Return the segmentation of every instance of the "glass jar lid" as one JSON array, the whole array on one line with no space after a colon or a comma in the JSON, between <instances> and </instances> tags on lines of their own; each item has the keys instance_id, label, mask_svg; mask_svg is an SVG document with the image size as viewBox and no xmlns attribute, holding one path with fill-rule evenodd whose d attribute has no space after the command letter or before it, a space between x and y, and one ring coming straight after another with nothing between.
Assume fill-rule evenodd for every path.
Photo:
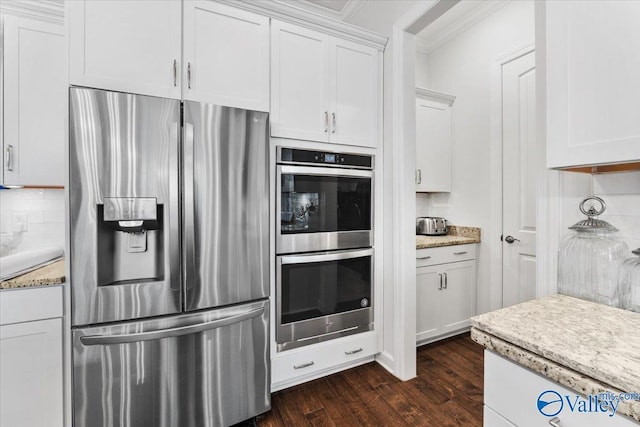
<instances>
[{"instance_id":1,"label":"glass jar lid","mask_svg":"<svg viewBox=\"0 0 640 427\"><path fill-rule=\"evenodd\" d=\"M587 219L582 220L568 228L580 232L616 232L618 229L606 221L596 218L598 216L602 214L606 209L606 203L600 197L592 196L584 199L580 205L580 211L587 216ZM591 200L594 200L600 204L600 209L596 209L592 204L587 211L585 203Z\"/></svg>"}]
</instances>

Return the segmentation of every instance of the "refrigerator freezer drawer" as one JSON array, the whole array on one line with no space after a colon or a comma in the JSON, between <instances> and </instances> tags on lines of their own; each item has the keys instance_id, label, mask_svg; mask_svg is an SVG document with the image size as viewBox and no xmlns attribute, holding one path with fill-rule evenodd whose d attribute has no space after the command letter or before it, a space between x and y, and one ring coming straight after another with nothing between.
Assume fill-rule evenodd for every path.
<instances>
[{"instance_id":1,"label":"refrigerator freezer drawer","mask_svg":"<svg viewBox=\"0 0 640 427\"><path fill-rule=\"evenodd\" d=\"M104 426L134 427L139 426L179 426L184 427L232 425L270 409L269 341L268 336L269 302L263 300L237 306L140 322L129 322L110 326L81 328L73 330L74 362L74 423L75 427Z\"/></svg>"}]
</instances>

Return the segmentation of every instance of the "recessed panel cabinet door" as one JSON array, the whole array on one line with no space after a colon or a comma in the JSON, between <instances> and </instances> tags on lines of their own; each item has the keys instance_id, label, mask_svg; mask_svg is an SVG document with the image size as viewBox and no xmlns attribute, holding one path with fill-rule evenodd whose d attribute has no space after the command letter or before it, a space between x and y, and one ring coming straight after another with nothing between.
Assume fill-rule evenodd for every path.
<instances>
[{"instance_id":1,"label":"recessed panel cabinet door","mask_svg":"<svg viewBox=\"0 0 640 427\"><path fill-rule=\"evenodd\" d=\"M179 99L181 95L180 85L181 65L181 1L149 0L106 1L75 0L66 2L69 22L70 52L70 84L75 85L147 95Z\"/></svg>"},{"instance_id":2,"label":"recessed panel cabinet door","mask_svg":"<svg viewBox=\"0 0 640 427\"><path fill-rule=\"evenodd\" d=\"M184 99L258 111L269 111L269 18L210 1L184 1L184 40L183 89Z\"/></svg>"},{"instance_id":3,"label":"recessed panel cabinet door","mask_svg":"<svg viewBox=\"0 0 640 427\"><path fill-rule=\"evenodd\" d=\"M418 97L416 101L416 192L450 192L452 187L451 182L452 137L451 122L451 108L448 104Z\"/></svg>"},{"instance_id":4,"label":"recessed panel cabinet door","mask_svg":"<svg viewBox=\"0 0 640 427\"><path fill-rule=\"evenodd\" d=\"M469 326L469 319L475 314L476 302L475 296L476 274L476 261L464 261L449 264L442 266L444 277L443 289L442 320L443 333L460 329Z\"/></svg>"},{"instance_id":5,"label":"recessed panel cabinet door","mask_svg":"<svg viewBox=\"0 0 640 427\"><path fill-rule=\"evenodd\" d=\"M442 301L441 296L442 291L441 286L441 273L439 273L440 266L434 266L432 267L422 267L417 269L416 284L416 330L417 334L416 339L418 342L439 334L440 330Z\"/></svg>"},{"instance_id":6,"label":"recessed panel cabinet door","mask_svg":"<svg viewBox=\"0 0 640 427\"><path fill-rule=\"evenodd\" d=\"M52 24L29 19L6 15L4 19L4 102L3 109L4 127L3 132L4 152L4 185L62 186L65 182L65 162L64 158L67 82L66 48L63 25Z\"/></svg>"},{"instance_id":7,"label":"recessed panel cabinet door","mask_svg":"<svg viewBox=\"0 0 640 427\"><path fill-rule=\"evenodd\" d=\"M637 75L640 68L640 2L634 1L601 2L593 1L545 1L546 66L542 71L546 74L547 167L559 168L583 165L640 161L640 80Z\"/></svg>"},{"instance_id":8,"label":"recessed panel cabinet door","mask_svg":"<svg viewBox=\"0 0 640 427\"><path fill-rule=\"evenodd\" d=\"M36 426L63 427L63 401L62 318L20 323L0 326L0 426Z\"/></svg>"},{"instance_id":9,"label":"recessed panel cabinet door","mask_svg":"<svg viewBox=\"0 0 640 427\"><path fill-rule=\"evenodd\" d=\"M378 62L379 54L376 49L333 37L331 41L331 100L331 142L363 146L376 147L377 141L379 94Z\"/></svg>"},{"instance_id":10,"label":"recessed panel cabinet door","mask_svg":"<svg viewBox=\"0 0 640 427\"><path fill-rule=\"evenodd\" d=\"M276 21L272 21L271 38L272 51L271 66L271 98L271 136L278 137L329 142L329 36L315 31Z\"/></svg>"}]
</instances>

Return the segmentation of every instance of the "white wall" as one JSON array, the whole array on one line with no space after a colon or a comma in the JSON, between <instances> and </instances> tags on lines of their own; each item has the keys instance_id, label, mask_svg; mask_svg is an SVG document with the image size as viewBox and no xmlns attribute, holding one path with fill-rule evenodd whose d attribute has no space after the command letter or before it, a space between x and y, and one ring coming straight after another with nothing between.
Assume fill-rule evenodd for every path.
<instances>
[{"instance_id":1,"label":"white wall","mask_svg":"<svg viewBox=\"0 0 640 427\"><path fill-rule=\"evenodd\" d=\"M434 215L446 217L452 224L482 227L482 241L480 246L478 268L478 313L488 311L492 305L490 289L491 284L490 269L491 255L489 240L499 238L501 230L491 230L491 208L492 192L497 190L491 188L491 108L492 86L491 71L496 59L534 41L534 1L514 1L507 4L429 54L427 60L428 88L455 95L456 99L453 106L453 140L452 193L418 194L416 198L416 216Z\"/></svg>"},{"instance_id":2,"label":"white wall","mask_svg":"<svg viewBox=\"0 0 640 427\"><path fill-rule=\"evenodd\" d=\"M65 247L64 190L60 189L14 189L10 190L0 190L0 250L0 257L12 253L49 246ZM14 232L13 217L17 214L26 214L27 220L27 230L23 232Z\"/></svg>"},{"instance_id":3,"label":"white wall","mask_svg":"<svg viewBox=\"0 0 640 427\"><path fill-rule=\"evenodd\" d=\"M427 88L429 84L428 75L428 54L424 52L416 50L415 61L415 81L416 87Z\"/></svg>"}]
</instances>

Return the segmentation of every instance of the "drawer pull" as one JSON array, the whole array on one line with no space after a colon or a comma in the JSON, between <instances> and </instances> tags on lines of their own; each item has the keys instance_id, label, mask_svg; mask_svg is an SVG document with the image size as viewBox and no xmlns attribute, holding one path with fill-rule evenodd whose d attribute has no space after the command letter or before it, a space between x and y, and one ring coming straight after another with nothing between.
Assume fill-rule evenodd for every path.
<instances>
[{"instance_id":1,"label":"drawer pull","mask_svg":"<svg viewBox=\"0 0 640 427\"><path fill-rule=\"evenodd\" d=\"M294 369L302 369L314 365L314 362L312 361L298 365L293 365Z\"/></svg>"},{"instance_id":2,"label":"drawer pull","mask_svg":"<svg viewBox=\"0 0 640 427\"><path fill-rule=\"evenodd\" d=\"M357 349L349 351L345 351L345 355L350 355L358 353L363 351L362 347Z\"/></svg>"},{"instance_id":3,"label":"drawer pull","mask_svg":"<svg viewBox=\"0 0 640 427\"><path fill-rule=\"evenodd\" d=\"M454 255L462 255L467 254L467 251L463 251L459 252L454 252Z\"/></svg>"},{"instance_id":4,"label":"drawer pull","mask_svg":"<svg viewBox=\"0 0 640 427\"><path fill-rule=\"evenodd\" d=\"M426 257L420 257L416 259L424 260L432 258L431 256L424 256Z\"/></svg>"},{"instance_id":5,"label":"drawer pull","mask_svg":"<svg viewBox=\"0 0 640 427\"><path fill-rule=\"evenodd\" d=\"M550 420L549 419L549 424L553 427L561 427L560 420L560 418L559 417L555 417Z\"/></svg>"}]
</instances>

